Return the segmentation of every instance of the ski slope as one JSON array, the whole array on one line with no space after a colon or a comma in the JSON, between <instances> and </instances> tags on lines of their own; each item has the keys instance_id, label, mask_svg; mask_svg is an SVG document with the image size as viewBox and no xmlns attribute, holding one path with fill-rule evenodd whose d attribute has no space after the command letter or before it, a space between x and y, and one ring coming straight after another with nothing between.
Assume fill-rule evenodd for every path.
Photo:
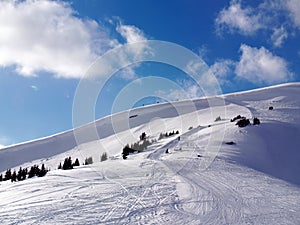
<instances>
[{"instance_id":1,"label":"ski slope","mask_svg":"<svg viewBox=\"0 0 300 225\"><path fill-rule=\"evenodd\" d=\"M176 224L300 224L300 98L300 83L292 83L267 88L219 96L216 104L212 105L206 98L161 104L134 109L106 117L80 128L37 140L5 148L0 150L0 172L10 168L28 167L34 164L44 164L52 169L45 177L29 179L13 183L9 181L0 182L0 224L167 224L171 223ZM179 129L180 134L164 138L154 143L141 153L132 154L124 161L121 156L122 148L128 143L136 142L143 131L151 139L157 139L161 132L168 132ZM57 165L69 156L79 158L81 163L87 157L92 156L95 164L78 167L72 170L57 170ZM262 121L260 125L240 128L229 120L239 114L251 119L257 117ZM110 159L100 163L100 155L106 151ZM95 127L98 132L98 137L94 137L89 131ZM221 116L221 121L214 122L217 116ZM232 141L236 144L231 145L225 144ZM269 106L273 106L274 110L268 110Z\"/></svg>"}]
</instances>

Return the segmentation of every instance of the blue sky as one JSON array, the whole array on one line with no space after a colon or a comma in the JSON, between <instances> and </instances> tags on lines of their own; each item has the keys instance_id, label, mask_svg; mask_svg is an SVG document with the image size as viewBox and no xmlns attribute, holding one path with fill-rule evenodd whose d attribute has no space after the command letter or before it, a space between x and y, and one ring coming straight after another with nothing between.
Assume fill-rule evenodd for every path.
<instances>
[{"instance_id":1,"label":"blue sky","mask_svg":"<svg viewBox=\"0 0 300 225\"><path fill-rule=\"evenodd\" d=\"M0 10L0 145L8 145L49 135L72 128L72 108L75 92L78 84L91 64L100 56L109 50L127 43L149 40L161 40L175 43L188 48L203 59L220 84L223 93L233 92L288 82L300 82L300 0L264 0L260 1L224 0L217 1L177 0L154 1L138 0L125 1L117 0L99 0L45 1L23 0L25 1L1 1ZM149 76L159 76L177 83L186 93L182 93L173 89L164 89L160 91L160 98L148 97L140 100L133 105L151 104L161 100L169 101L186 98L201 97L201 92L187 75L175 68L157 63L142 63L124 69L111 77L99 97L95 110L95 119L111 113L114 100L122 88L137 79Z\"/></svg>"}]
</instances>

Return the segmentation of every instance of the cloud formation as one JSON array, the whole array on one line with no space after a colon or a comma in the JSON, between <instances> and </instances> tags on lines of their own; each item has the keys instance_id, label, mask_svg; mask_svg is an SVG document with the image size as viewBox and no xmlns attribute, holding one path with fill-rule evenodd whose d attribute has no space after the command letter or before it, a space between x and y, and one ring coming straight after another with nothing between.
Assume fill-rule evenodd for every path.
<instances>
[{"instance_id":1,"label":"cloud formation","mask_svg":"<svg viewBox=\"0 0 300 225\"><path fill-rule=\"evenodd\" d=\"M289 14L294 23L294 25L298 27L299 29L300 27L300 1L298 0L287 0L286 2L286 6L289 12Z\"/></svg>"},{"instance_id":2,"label":"cloud formation","mask_svg":"<svg viewBox=\"0 0 300 225\"><path fill-rule=\"evenodd\" d=\"M274 84L291 80L293 77L291 72L289 71L287 62L282 58L273 54L268 50L264 47L257 48L242 44L239 50L241 54L239 61L234 61L226 59L217 60L214 64L210 66L210 71L218 80L221 85L231 84L231 78L237 77L245 79L255 84Z\"/></svg>"},{"instance_id":3,"label":"cloud formation","mask_svg":"<svg viewBox=\"0 0 300 225\"><path fill-rule=\"evenodd\" d=\"M217 78L219 83L222 85L226 84L230 81L228 81L228 76L232 75L234 72L236 64L237 63L231 60L227 59L225 60L217 60L210 68L210 72Z\"/></svg>"},{"instance_id":4,"label":"cloud formation","mask_svg":"<svg viewBox=\"0 0 300 225\"><path fill-rule=\"evenodd\" d=\"M275 28L273 33L271 37L272 42L275 47L281 47L284 41L284 40L288 38L288 34L286 30L282 25L280 28Z\"/></svg>"},{"instance_id":5,"label":"cloud formation","mask_svg":"<svg viewBox=\"0 0 300 225\"><path fill-rule=\"evenodd\" d=\"M6 1L0 2L0 66L15 66L18 73L24 76L33 76L40 71L46 71L54 74L58 77L71 78L81 78L89 66L100 54L119 44L116 40L110 38L105 30L100 27L98 23L93 20L87 19L80 19L72 9L69 4L59 1L42 0L42 1L27 0L25 1Z\"/></svg>"},{"instance_id":6,"label":"cloud formation","mask_svg":"<svg viewBox=\"0 0 300 225\"><path fill-rule=\"evenodd\" d=\"M261 28L261 24L259 22L259 17L258 15L254 13L253 8L249 7L242 8L241 2L239 1L231 1L230 5L228 8L224 8L219 14L215 21L217 26L218 31L219 30L227 30L230 32L237 32L241 33L245 35L251 35Z\"/></svg>"},{"instance_id":7,"label":"cloud formation","mask_svg":"<svg viewBox=\"0 0 300 225\"><path fill-rule=\"evenodd\" d=\"M122 36L126 41L128 43L133 43L142 41L146 41L148 39L146 39L144 34L141 30L134 26L130 25L125 25L122 24L118 25L116 29Z\"/></svg>"},{"instance_id":8,"label":"cloud formation","mask_svg":"<svg viewBox=\"0 0 300 225\"><path fill-rule=\"evenodd\" d=\"M216 28L218 33L238 33L245 36L254 35L261 31L263 31L273 43L274 47L281 47L286 39L289 37L288 33L292 33L296 29L300 28L300 0L289 0L285 1L281 0L265 0L256 6L242 4L242 0L231 0L229 6L221 10L215 20Z\"/></svg>"},{"instance_id":9,"label":"cloud formation","mask_svg":"<svg viewBox=\"0 0 300 225\"><path fill-rule=\"evenodd\" d=\"M254 83L263 84L272 84L287 81L291 78L291 74L288 69L287 63L284 59L273 54L264 47L258 48L248 46L248 45L243 44L239 47L242 54L238 63L236 67L236 75L244 78Z\"/></svg>"}]
</instances>

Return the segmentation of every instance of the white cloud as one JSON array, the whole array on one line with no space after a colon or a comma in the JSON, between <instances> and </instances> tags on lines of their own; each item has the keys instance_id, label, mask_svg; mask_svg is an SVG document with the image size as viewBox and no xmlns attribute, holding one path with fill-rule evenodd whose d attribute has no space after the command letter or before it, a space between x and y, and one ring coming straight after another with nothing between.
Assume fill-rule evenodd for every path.
<instances>
[{"instance_id":1,"label":"white cloud","mask_svg":"<svg viewBox=\"0 0 300 225\"><path fill-rule=\"evenodd\" d=\"M147 40L143 31L136 27L131 25L125 25L120 22L120 24L116 27L116 31L123 37L126 42L126 44L129 44L127 49L126 50L126 51L119 54L118 55L119 60L120 60L125 63L129 63L129 59L133 57L134 61L138 61L143 58L144 54L148 54L150 49L148 48L148 44L145 42L143 42ZM135 63L122 69L119 73L119 76L124 79L129 80L133 80L137 78L138 77L135 72L135 69L140 65L139 63ZM130 45L130 44L139 43L136 45Z\"/></svg>"},{"instance_id":2,"label":"white cloud","mask_svg":"<svg viewBox=\"0 0 300 225\"><path fill-rule=\"evenodd\" d=\"M209 58L207 57L210 51L207 45L203 45L199 47L198 52L199 57L204 61L205 61Z\"/></svg>"},{"instance_id":3,"label":"white cloud","mask_svg":"<svg viewBox=\"0 0 300 225\"><path fill-rule=\"evenodd\" d=\"M192 61L194 60L190 61L187 65L185 69L187 73L193 76L193 77L197 77L200 76L203 71L205 71L206 67L206 64L204 62L200 61Z\"/></svg>"},{"instance_id":4,"label":"white cloud","mask_svg":"<svg viewBox=\"0 0 300 225\"><path fill-rule=\"evenodd\" d=\"M149 45L145 42L147 39L144 34L143 31L136 27L131 25L127 25L119 24L116 29L125 40L127 44L139 43L135 45L129 45L126 53L130 55L136 60L139 60L143 55L147 53L147 54L150 53L148 46ZM124 56L126 59L127 57L125 57L126 54Z\"/></svg>"},{"instance_id":5,"label":"white cloud","mask_svg":"<svg viewBox=\"0 0 300 225\"><path fill-rule=\"evenodd\" d=\"M275 28L273 33L271 37L272 42L275 47L281 47L284 41L284 40L288 38L288 34L286 30L282 25L280 28Z\"/></svg>"},{"instance_id":6,"label":"white cloud","mask_svg":"<svg viewBox=\"0 0 300 225\"><path fill-rule=\"evenodd\" d=\"M234 72L234 68L236 64L234 61L230 60L217 60L210 68L210 70L214 76L215 75L218 79L218 81L222 83L222 84L226 82L226 79L228 75L233 73Z\"/></svg>"},{"instance_id":7,"label":"white cloud","mask_svg":"<svg viewBox=\"0 0 300 225\"><path fill-rule=\"evenodd\" d=\"M291 78L291 74L288 69L286 61L282 58L274 55L269 51L263 47L259 48L250 47L244 44L239 48L242 53L240 60L237 64L236 69L236 75L244 78L254 83L264 84L270 84L287 81Z\"/></svg>"},{"instance_id":8,"label":"white cloud","mask_svg":"<svg viewBox=\"0 0 300 225\"><path fill-rule=\"evenodd\" d=\"M134 43L147 40L145 37L144 33L141 30L134 26L130 25L125 25L122 24L118 25L116 29L122 36L126 41L128 43Z\"/></svg>"},{"instance_id":9,"label":"white cloud","mask_svg":"<svg viewBox=\"0 0 300 225\"><path fill-rule=\"evenodd\" d=\"M18 73L25 76L33 76L40 71L47 71L53 73L58 77L73 78L81 78L88 67L98 56L107 50L117 45L117 41L109 38L105 30L100 28L98 23L92 20L77 18L76 13L71 8L69 4L59 1L41 0L43 1L28 0L24 1L0 1L0 66L15 66Z\"/></svg>"},{"instance_id":10,"label":"white cloud","mask_svg":"<svg viewBox=\"0 0 300 225\"><path fill-rule=\"evenodd\" d=\"M237 32L243 35L253 35L262 30L266 36L270 39L275 47L281 47L286 39L291 35L287 35L294 32L295 28L300 28L300 0L265 0L256 6L248 4L242 5L242 0L231 0L230 5L226 8L220 11L215 21L217 30L218 33L227 32L232 33Z\"/></svg>"},{"instance_id":11,"label":"white cloud","mask_svg":"<svg viewBox=\"0 0 300 225\"><path fill-rule=\"evenodd\" d=\"M300 1L298 0L287 0L286 3L287 8L290 14L290 16L296 27L300 28Z\"/></svg>"},{"instance_id":12,"label":"white cloud","mask_svg":"<svg viewBox=\"0 0 300 225\"><path fill-rule=\"evenodd\" d=\"M222 85L233 85L232 79L239 78L243 78L248 80L253 83L258 84L274 84L291 80L293 78L293 74L289 71L287 63L284 59L280 57L273 54L264 47L258 48L247 46L249 45L241 44L240 49L241 55L239 61L234 61L226 59L217 60L212 66L211 64L209 71L217 78L218 82Z\"/></svg>"},{"instance_id":13,"label":"white cloud","mask_svg":"<svg viewBox=\"0 0 300 225\"><path fill-rule=\"evenodd\" d=\"M219 14L215 21L217 26L218 31L223 30L227 30L230 32L238 32L245 35L251 35L261 28L262 28L262 24L260 22L260 18L258 13L257 15L253 9L254 8L248 7L242 8L241 3L240 1L231 0L229 8L224 8Z\"/></svg>"},{"instance_id":14,"label":"white cloud","mask_svg":"<svg viewBox=\"0 0 300 225\"><path fill-rule=\"evenodd\" d=\"M135 72L135 67L136 69L137 65L133 65L129 66L125 68L118 72L119 77L120 77L126 80L133 80L137 79L137 76Z\"/></svg>"}]
</instances>

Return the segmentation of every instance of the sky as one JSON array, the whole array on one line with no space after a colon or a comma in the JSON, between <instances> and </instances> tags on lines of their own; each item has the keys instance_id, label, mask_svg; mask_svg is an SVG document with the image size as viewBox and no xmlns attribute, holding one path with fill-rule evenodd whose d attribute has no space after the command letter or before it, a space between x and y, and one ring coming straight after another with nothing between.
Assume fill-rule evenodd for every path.
<instances>
[{"instance_id":1,"label":"sky","mask_svg":"<svg viewBox=\"0 0 300 225\"><path fill-rule=\"evenodd\" d=\"M176 0L153 1L139 0L124 1L120 0L74 0L70 1L42 0L2 0L0 6L0 146L5 146L46 136L72 129L73 104L78 85L90 67L97 59L113 49L141 41L156 40L171 42L184 47L200 57L206 64L208 69L217 80L223 94L289 82L300 82L300 0L220 0L216 1ZM152 76L164 78L156 83L156 92L151 96L143 96L137 101L132 103L129 98L127 106L134 107L165 101L170 101L204 96L201 90L188 74L171 66L153 62L142 62L123 68L108 79L98 96L94 109L95 119L108 115L113 112L114 103L124 88L136 88L131 84L138 83L144 86L142 78ZM162 86L163 81L167 81L168 85Z\"/></svg>"}]
</instances>

